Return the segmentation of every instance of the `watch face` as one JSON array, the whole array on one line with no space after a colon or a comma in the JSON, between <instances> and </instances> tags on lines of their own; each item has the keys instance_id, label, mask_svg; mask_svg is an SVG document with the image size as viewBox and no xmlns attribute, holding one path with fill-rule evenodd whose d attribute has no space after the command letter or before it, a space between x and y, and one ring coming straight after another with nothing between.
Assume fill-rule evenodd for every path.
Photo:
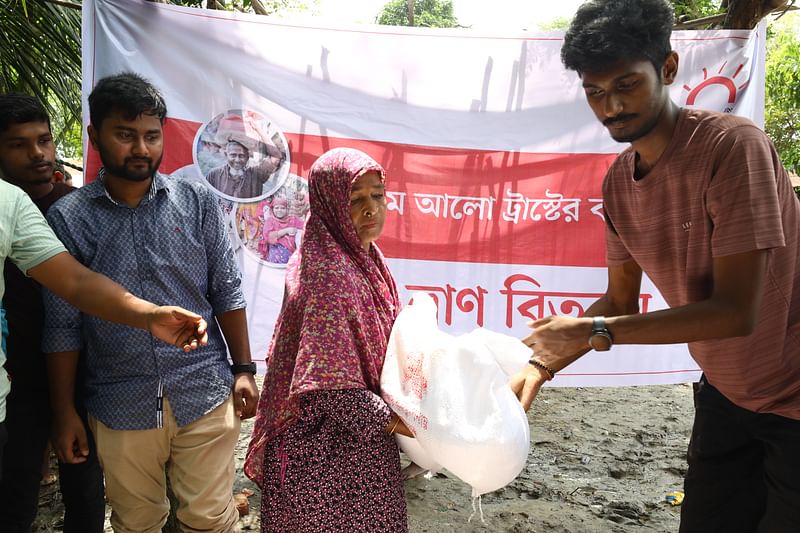
<instances>
[{"instance_id":1,"label":"watch face","mask_svg":"<svg viewBox=\"0 0 800 533\"><path fill-rule=\"evenodd\" d=\"M590 337L590 341L589 343L594 350L599 351L606 351L610 349L613 344L609 335L604 332L595 333Z\"/></svg>"}]
</instances>

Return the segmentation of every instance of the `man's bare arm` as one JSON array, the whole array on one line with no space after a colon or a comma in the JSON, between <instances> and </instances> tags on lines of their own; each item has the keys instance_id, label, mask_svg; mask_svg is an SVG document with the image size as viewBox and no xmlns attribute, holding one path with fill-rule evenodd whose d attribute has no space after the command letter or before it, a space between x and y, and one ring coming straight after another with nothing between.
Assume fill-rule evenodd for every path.
<instances>
[{"instance_id":1,"label":"man's bare arm","mask_svg":"<svg viewBox=\"0 0 800 533\"><path fill-rule=\"evenodd\" d=\"M202 317L179 307L159 306L136 297L121 286L103 275L93 272L82 265L66 252L61 252L27 271L28 275L80 310L103 319L147 330L159 339L188 351L207 343L206 322Z\"/></svg>"},{"instance_id":2,"label":"man's bare arm","mask_svg":"<svg viewBox=\"0 0 800 533\"><path fill-rule=\"evenodd\" d=\"M586 311L585 316L610 316L637 313L642 274L642 270L635 261L629 261L623 264L608 267L608 286L606 294L591 305ZM541 368L529 364L520 372L511 378L510 385L526 412L535 398L544 382L549 379L548 373ZM532 356L536 353L536 358L550 368L558 371L577 360L589 351L588 345L580 347L556 361L550 358L541 357L537 350L537 346L531 346L535 343L532 333L522 341L532 347Z\"/></svg>"},{"instance_id":3,"label":"man's bare arm","mask_svg":"<svg viewBox=\"0 0 800 533\"><path fill-rule=\"evenodd\" d=\"M606 325L613 335L614 344L671 344L750 335L756 325L769 253L766 249L716 258L713 263L713 288L709 298L682 306L638 315L624 309L624 302L615 301L611 288L604 299L611 298L610 306L601 304L590 308L586 315L607 315ZM588 340L591 330L591 318L548 317L532 323L533 332L524 340L542 361L559 370L576 359L571 355L583 350L588 350Z\"/></svg>"},{"instance_id":4,"label":"man's bare arm","mask_svg":"<svg viewBox=\"0 0 800 533\"><path fill-rule=\"evenodd\" d=\"M89 452L86 429L75 408L74 401L75 381L79 352L74 351L47 354L48 379L50 391L50 401L53 414L53 423L52 439L54 450L61 461L68 464L85 462Z\"/></svg>"},{"instance_id":5,"label":"man's bare arm","mask_svg":"<svg viewBox=\"0 0 800 533\"><path fill-rule=\"evenodd\" d=\"M243 364L252 362L251 356L245 309L236 309L215 316L225 338L232 359L235 364ZM258 399L258 390L253 375L249 373L241 373L234 376L233 392L234 398L234 407L239 418L245 419L255 416Z\"/></svg>"}]
</instances>

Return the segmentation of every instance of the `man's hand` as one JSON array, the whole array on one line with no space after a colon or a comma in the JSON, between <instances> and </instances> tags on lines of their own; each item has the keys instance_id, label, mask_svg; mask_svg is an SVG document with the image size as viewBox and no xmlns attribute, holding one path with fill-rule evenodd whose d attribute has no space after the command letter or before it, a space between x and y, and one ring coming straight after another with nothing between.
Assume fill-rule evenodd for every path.
<instances>
[{"instance_id":1,"label":"man's hand","mask_svg":"<svg viewBox=\"0 0 800 533\"><path fill-rule=\"evenodd\" d=\"M528 364L524 369L511 378L509 385L516 396L522 405L523 409L527 412L543 384L549 377L543 370L533 365Z\"/></svg>"},{"instance_id":2,"label":"man's hand","mask_svg":"<svg viewBox=\"0 0 800 533\"><path fill-rule=\"evenodd\" d=\"M589 349L588 340L591 334L592 318L588 317L579 318L564 316L551 316L528 323L529 327L533 328L533 332L521 341L532 349L537 359L550 368L559 371L576 359L576 354L582 354Z\"/></svg>"},{"instance_id":3,"label":"man's hand","mask_svg":"<svg viewBox=\"0 0 800 533\"><path fill-rule=\"evenodd\" d=\"M244 420L255 416L258 399L259 395L257 386L253 375L247 372L235 374L233 387L234 401L234 407L237 416Z\"/></svg>"},{"instance_id":4,"label":"man's hand","mask_svg":"<svg viewBox=\"0 0 800 533\"><path fill-rule=\"evenodd\" d=\"M161 306L153 309L148 316L148 330L154 336L169 344L176 346L187 352L194 350L201 346L208 344L207 323L201 316L179 307L171 306Z\"/></svg>"},{"instance_id":5,"label":"man's hand","mask_svg":"<svg viewBox=\"0 0 800 533\"><path fill-rule=\"evenodd\" d=\"M73 407L69 406L64 408L61 413L54 413L52 432L52 445L59 460L66 464L76 464L85 462L89 453L87 434L83 422Z\"/></svg>"}]
</instances>

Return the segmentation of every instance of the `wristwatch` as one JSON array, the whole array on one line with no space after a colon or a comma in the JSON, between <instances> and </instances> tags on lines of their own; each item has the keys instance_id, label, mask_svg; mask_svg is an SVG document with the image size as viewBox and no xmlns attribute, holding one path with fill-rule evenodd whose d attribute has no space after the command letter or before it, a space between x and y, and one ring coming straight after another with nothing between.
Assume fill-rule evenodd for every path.
<instances>
[{"instance_id":1,"label":"wristwatch","mask_svg":"<svg viewBox=\"0 0 800 533\"><path fill-rule=\"evenodd\" d=\"M237 364L231 364L231 371L234 375L241 373L249 373L255 375L257 372L257 367L255 362L249 362L251 363Z\"/></svg>"},{"instance_id":2,"label":"wristwatch","mask_svg":"<svg viewBox=\"0 0 800 533\"><path fill-rule=\"evenodd\" d=\"M597 351L608 351L613 345L613 339L611 334L605 324L605 318L602 316L593 317L591 334L588 341L590 347Z\"/></svg>"}]
</instances>

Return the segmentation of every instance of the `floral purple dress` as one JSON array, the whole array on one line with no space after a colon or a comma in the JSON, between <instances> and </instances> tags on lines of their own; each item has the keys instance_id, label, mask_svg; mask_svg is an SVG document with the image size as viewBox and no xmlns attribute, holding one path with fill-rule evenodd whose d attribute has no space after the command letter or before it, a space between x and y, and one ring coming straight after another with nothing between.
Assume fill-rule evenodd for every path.
<instances>
[{"instance_id":1,"label":"floral purple dress","mask_svg":"<svg viewBox=\"0 0 800 533\"><path fill-rule=\"evenodd\" d=\"M350 149L333 149L322 156L312 165L309 177L310 214L299 249L290 260L287 270L286 296L269 351L267 373L261 393L254 430L245 463L245 473L262 488L262 532L304 533L374 531L384 533L407 532L407 516L397 446L386 430L392 413L380 397L380 375L392 326L400 307L395 283L379 249L373 244L365 251L350 218L350 191L353 181L370 170L384 176L383 168L364 153Z\"/></svg>"},{"instance_id":2,"label":"floral purple dress","mask_svg":"<svg viewBox=\"0 0 800 533\"><path fill-rule=\"evenodd\" d=\"M341 391L323 391L305 394L300 401L301 413L296 423L267 445L261 508L262 531L311 532L346 532L365 531L386 532L405 531L406 507L400 473L399 454L394 438L383 431L392 416L385 403L370 391L353 389Z\"/></svg>"}]
</instances>

